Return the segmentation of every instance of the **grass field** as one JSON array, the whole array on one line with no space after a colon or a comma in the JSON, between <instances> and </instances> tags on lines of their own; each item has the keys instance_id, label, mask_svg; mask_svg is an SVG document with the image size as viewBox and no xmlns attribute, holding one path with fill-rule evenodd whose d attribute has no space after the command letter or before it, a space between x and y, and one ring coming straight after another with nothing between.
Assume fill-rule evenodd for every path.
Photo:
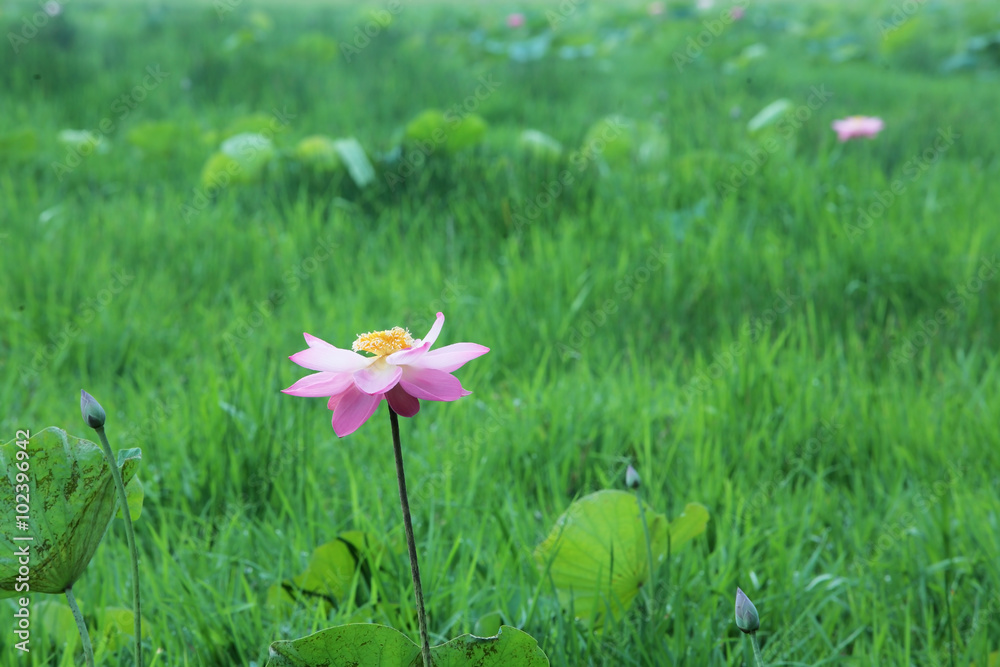
<instances>
[{"instance_id":1,"label":"grass field","mask_svg":"<svg viewBox=\"0 0 1000 667\"><path fill-rule=\"evenodd\" d=\"M196 6L79 2L28 31L40 4L5 4L0 11L6 37L0 58L0 442L53 424L90 439L77 407L81 387L102 401L112 447L141 447L145 505L137 525L148 665L265 665L268 643L355 621L386 623L417 637L387 419L381 410L352 436L337 439L324 401L280 394L306 372L288 360L308 332L345 348L363 331L403 326L422 337L440 310L447 318L439 345L472 340L492 350L456 373L473 395L454 403L429 403L400 425L433 643L507 623L535 636L553 665L751 665L750 646L732 621L736 585L756 603L767 665L987 665L1000 647L1000 298L1000 187L1000 13L993 2L747 4L743 20L731 21L725 3L706 10L669 2L661 15L595 3L533 3L521 28L506 27L507 7L374 3L373 11L223 0ZM574 499L601 489L622 489L628 464L640 471L646 501L671 518L696 501L712 515L706 532L675 554L625 617L597 632L567 616L537 570L531 553ZM354 529L398 545L382 564L382 598L268 605L269 590L303 571L312 549ZM108 608L129 607L131 586L123 527L116 521L75 591L96 637L113 632ZM65 632L35 617L30 655L19 654L11 631L0 630L0 663L26 666L83 664ZM299 143L312 135L357 139L376 174L364 187L341 166L317 167ZM474 115L487 125L464 149L446 141L418 144L408 124L427 109L452 110L471 133ZM271 143L221 181L204 168L224 140L251 127ZM839 143L830 123L857 114L883 117L886 127L876 138ZM758 112L779 99L788 100L779 119L754 133L747 128ZM105 664L132 664L128 640L100 649ZM564 146L560 154L520 135L537 129Z\"/></svg>"}]
</instances>

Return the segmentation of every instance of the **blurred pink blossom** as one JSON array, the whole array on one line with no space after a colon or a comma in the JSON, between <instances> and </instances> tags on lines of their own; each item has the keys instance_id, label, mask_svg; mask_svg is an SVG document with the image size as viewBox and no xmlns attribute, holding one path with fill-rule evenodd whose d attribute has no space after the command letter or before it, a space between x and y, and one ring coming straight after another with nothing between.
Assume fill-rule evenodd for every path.
<instances>
[{"instance_id":1,"label":"blurred pink blossom","mask_svg":"<svg viewBox=\"0 0 1000 667\"><path fill-rule=\"evenodd\" d=\"M735 6L730 9L730 16L734 21L738 21L744 18L745 14L745 9L739 6Z\"/></svg>"},{"instance_id":2,"label":"blurred pink blossom","mask_svg":"<svg viewBox=\"0 0 1000 667\"><path fill-rule=\"evenodd\" d=\"M658 2L651 2L648 6L647 11L650 16L659 16L664 14L666 8L664 2L656 1Z\"/></svg>"},{"instance_id":3,"label":"blurred pink blossom","mask_svg":"<svg viewBox=\"0 0 1000 667\"><path fill-rule=\"evenodd\" d=\"M522 13L513 13L507 16L506 23L509 28L517 28L522 27L525 23L525 15Z\"/></svg>"},{"instance_id":4,"label":"blurred pink blossom","mask_svg":"<svg viewBox=\"0 0 1000 667\"><path fill-rule=\"evenodd\" d=\"M844 142L854 138L874 138L884 127L883 119L876 117L856 116L852 116L844 119L836 120L832 123L832 129L836 131L838 136L839 141Z\"/></svg>"}]
</instances>

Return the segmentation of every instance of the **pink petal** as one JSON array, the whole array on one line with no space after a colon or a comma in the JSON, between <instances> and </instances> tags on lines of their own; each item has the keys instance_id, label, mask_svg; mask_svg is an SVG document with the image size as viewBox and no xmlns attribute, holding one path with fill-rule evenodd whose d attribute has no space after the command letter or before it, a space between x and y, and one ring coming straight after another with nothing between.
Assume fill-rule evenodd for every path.
<instances>
[{"instance_id":1,"label":"pink petal","mask_svg":"<svg viewBox=\"0 0 1000 667\"><path fill-rule=\"evenodd\" d=\"M384 361L380 361L354 373L353 378L355 386L363 392L370 395L383 394L398 383L403 370L399 367L389 364Z\"/></svg>"},{"instance_id":2,"label":"pink petal","mask_svg":"<svg viewBox=\"0 0 1000 667\"><path fill-rule=\"evenodd\" d=\"M309 348L294 354L289 357L293 362L310 370L334 372L354 372L363 368L372 363L373 359L358 354L352 351L338 348L308 334L304 334Z\"/></svg>"},{"instance_id":3,"label":"pink petal","mask_svg":"<svg viewBox=\"0 0 1000 667\"><path fill-rule=\"evenodd\" d=\"M463 388L459 380L446 372L433 369L419 369L411 367L405 367L404 372L399 384L405 391L416 398L426 400L453 401L471 393Z\"/></svg>"},{"instance_id":4,"label":"pink petal","mask_svg":"<svg viewBox=\"0 0 1000 667\"><path fill-rule=\"evenodd\" d=\"M405 391L401 386L397 384L385 395L389 404L396 413L403 417L413 417L419 410L419 400Z\"/></svg>"},{"instance_id":5,"label":"pink petal","mask_svg":"<svg viewBox=\"0 0 1000 667\"><path fill-rule=\"evenodd\" d=\"M469 361L485 354L490 351L487 347L473 343L458 343L443 347L427 353L409 364L414 368L439 370L449 373L455 371Z\"/></svg>"},{"instance_id":6,"label":"pink petal","mask_svg":"<svg viewBox=\"0 0 1000 667\"><path fill-rule=\"evenodd\" d=\"M332 372L318 372L302 378L286 389L282 390L283 393L301 397L335 396L340 394L353 384L353 379L351 374Z\"/></svg>"},{"instance_id":7,"label":"pink petal","mask_svg":"<svg viewBox=\"0 0 1000 667\"><path fill-rule=\"evenodd\" d=\"M436 316L436 320L426 336L418 342L422 343L429 343L431 346L436 341L443 327L444 319L443 313L438 312Z\"/></svg>"},{"instance_id":8,"label":"pink petal","mask_svg":"<svg viewBox=\"0 0 1000 667\"><path fill-rule=\"evenodd\" d=\"M433 342L427 341L417 346L396 352L387 356L386 360L391 364L399 366L410 365L427 353Z\"/></svg>"},{"instance_id":9,"label":"pink petal","mask_svg":"<svg viewBox=\"0 0 1000 667\"><path fill-rule=\"evenodd\" d=\"M341 437L351 434L373 415L384 395L367 395L354 387L344 393L336 407L332 419L332 426L336 434Z\"/></svg>"}]
</instances>

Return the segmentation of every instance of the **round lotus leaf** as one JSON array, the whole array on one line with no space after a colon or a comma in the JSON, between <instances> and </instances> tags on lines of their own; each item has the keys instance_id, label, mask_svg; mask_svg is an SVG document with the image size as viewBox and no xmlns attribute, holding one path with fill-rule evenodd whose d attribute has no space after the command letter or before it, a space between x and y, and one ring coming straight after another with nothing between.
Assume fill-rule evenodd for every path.
<instances>
[{"instance_id":1,"label":"round lotus leaf","mask_svg":"<svg viewBox=\"0 0 1000 667\"><path fill-rule=\"evenodd\" d=\"M640 590L650 579L649 562L644 528L637 498L634 494L615 490L605 490L588 495L573 503L557 521L547 538L535 550L535 560L544 577L553 583L563 607L573 609L577 618L589 620L597 624L602 623L604 612L609 608L615 618L628 609ZM649 533L650 548L656 568L666 559L669 534L671 548L675 548L704 531L708 516L707 511L702 505L689 504L677 521L668 525L666 517L643 504Z\"/></svg>"},{"instance_id":2,"label":"round lotus leaf","mask_svg":"<svg viewBox=\"0 0 1000 667\"><path fill-rule=\"evenodd\" d=\"M0 527L0 598L32 592L61 594L81 576L99 545L117 509L117 496L111 470L100 447L92 442L71 436L61 429L51 427L33 434L27 441L12 441L0 447L0 466L7 481L0 486L1 506L15 509L26 504L26 519L6 522ZM123 480L127 485L135 475L141 455L138 449L119 451L118 462ZM20 554L27 550L30 570L27 582L19 580ZM27 583L29 590L20 588Z\"/></svg>"},{"instance_id":3,"label":"round lotus leaf","mask_svg":"<svg viewBox=\"0 0 1000 667\"><path fill-rule=\"evenodd\" d=\"M397 630L387 626L372 624L353 624L330 628L296 640L271 643L267 667L353 667L359 665L377 665L381 667L418 667L422 665L419 646ZM497 635L490 637L463 635L442 645L430 648L434 667L466 667L470 665L481 667L546 667L550 664L542 650L531 636L513 627L502 626Z\"/></svg>"},{"instance_id":4,"label":"round lotus leaf","mask_svg":"<svg viewBox=\"0 0 1000 667\"><path fill-rule=\"evenodd\" d=\"M312 135L301 140L294 149L294 156L304 164L321 171L333 172L344 168L334 140L324 135Z\"/></svg>"}]
</instances>

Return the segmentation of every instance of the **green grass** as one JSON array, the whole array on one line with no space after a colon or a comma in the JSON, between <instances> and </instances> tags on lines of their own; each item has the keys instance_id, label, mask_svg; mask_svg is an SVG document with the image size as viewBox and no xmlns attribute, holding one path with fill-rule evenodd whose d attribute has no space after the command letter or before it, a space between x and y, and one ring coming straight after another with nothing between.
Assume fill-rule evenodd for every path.
<instances>
[{"instance_id":1,"label":"green grass","mask_svg":"<svg viewBox=\"0 0 1000 667\"><path fill-rule=\"evenodd\" d=\"M33 127L40 143L31 157L0 159L0 441L54 424L87 438L76 404L82 387L105 405L112 448L142 447L145 512L137 524L151 665L264 665L269 642L356 620L389 623L416 638L411 586L403 550L382 562L383 603L269 610L268 588L299 573L313 548L350 529L403 541L388 423L383 412L343 441L333 434L324 402L278 393L305 373L286 358L303 347L303 330L346 348L359 332L401 325L422 336L438 309L448 317L440 343L475 341L493 350L458 373L473 395L453 404L433 403L401 427L432 634L435 643L477 629L477 620L494 613L536 637L555 665L750 665L750 647L732 622L735 587L740 585L760 610L762 649L768 664L984 665L1000 646L999 391L997 274L979 282L977 270L1000 253L997 64L943 75L937 68L968 37L998 29L996 10L986 3L928 4L914 18L918 37L887 52L875 24L893 8L755 5L680 72L672 56L703 29L700 17L680 13L656 24L638 11L580 10L570 25L602 42L597 57L522 64L484 55L465 36L480 20L474 10L409 6L351 62L309 53L299 40L314 30L345 41L368 19L350 10L239 5L221 21L210 4L188 9L66 4L72 39L54 23L21 49L0 54L2 135ZM650 505L673 516L690 500L705 504L713 516L707 533L677 555L627 618L597 635L568 620L536 572L530 553L573 499L598 489L623 487L629 461L639 470ZM460 104L487 74L501 85L475 109L491 125L482 146L421 168L394 192L381 181L364 192L281 170L256 187L232 186L187 219L203 164L218 143L200 138L248 114L285 109L294 116L274 140L285 149L307 135L356 136L376 158L393 147L395 133L424 108ZM671 144L666 163L584 173L528 226L516 232L510 223L559 171L518 154L515 134L534 127L575 148L597 120L615 113L659 125ZM777 97L804 105L813 86L834 91L729 198L718 191L752 149L745 122ZM127 605L131 599L124 530L115 524L75 591L84 610ZM125 140L129 129L148 120L172 120L199 128L167 158L145 158ZM93 129L112 117L109 153L90 156L60 180L51 165L67 153L54 139L61 129ZM852 114L880 115L887 128L876 140L837 144L830 122ZM26 666L72 664L37 620ZM158 64L169 75L122 119L112 105ZM254 46L227 52L223 41L262 10L275 22ZM896 180L904 189L859 237L847 228ZM960 136L915 178L907 168L948 127ZM769 46L766 56L728 74L724 63L757 41ZM827 55L843 35L853 36L860 57L840 64ZM31 4L4 8L0 23L16 26ZM4 631L0 651L14 661L13 634ZM106 664L129 664L127 647ZM597 26L622 28L612 41ZM793 18L809 32L785 31Z\"/></svg>"}]
</instances>

